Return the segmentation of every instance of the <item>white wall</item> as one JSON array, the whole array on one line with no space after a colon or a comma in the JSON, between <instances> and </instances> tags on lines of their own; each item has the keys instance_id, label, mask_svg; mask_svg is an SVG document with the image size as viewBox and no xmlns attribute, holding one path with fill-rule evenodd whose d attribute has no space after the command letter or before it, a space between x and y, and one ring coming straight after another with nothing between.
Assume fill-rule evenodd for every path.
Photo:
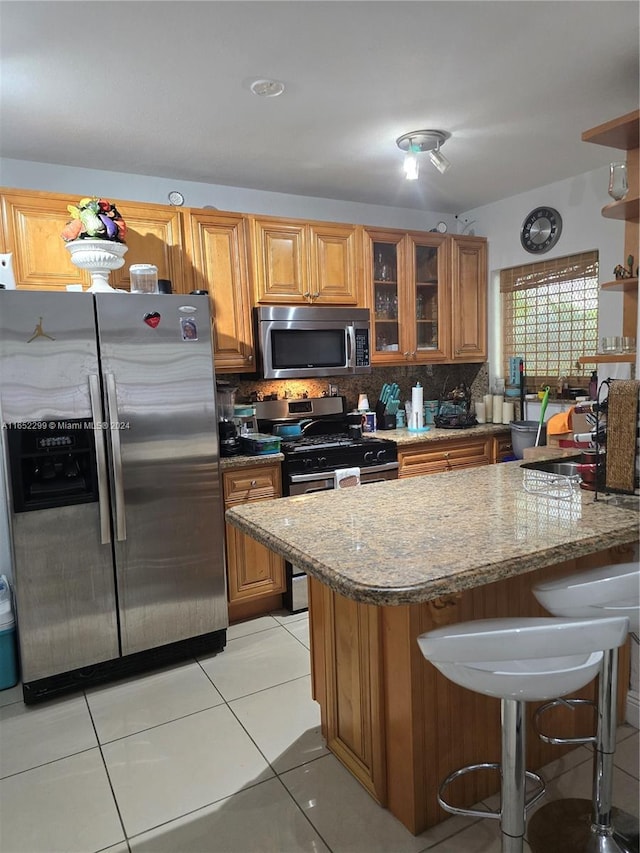
<instances>
[{"instance_id":1,"label":"white wall","mask_svg":"<svg viewBox=\"0 0 640 853\"><path fill-rule=\"evenodd\" d=\"M445 221L451 231L455 231L456 224L454 216L437 212L364 204L262 191L154 177L29 162L0 158L0 183L6 187L72 194L81 197L94 194L116 199L168 204L168 192L179 189L185 199L185 206L201 208L210 205L220 210L297 218L344 222L402 229L428 231L441 220Z\"/></svg>"},{"instance_id":2,"label":"white wall","mask_svg":"<svg viewBox=\"0 0 640 853\"><path fill-rule=\"evenodd\" d=\"M596 249L599 253L600 281L612 281L614 266L624 262L624 222L602 218L601 208L610 201L607 192L609 174L607 165L593 171L465 212L459 219L460 228L487 237L490 277L490 316L489 325L490 377L501 374L500 346L499 273L501 269L535 262L542 259L524 251L520 242L520 229L525 218L536 207L547 205L558 210L563 220L562 234L554 249L542 256L544 260ZM599 337L606 335L620 335L622 327L622 293L601 291L599 306ZM629 367L609 365L607 369L610 378L628 376Z\"/></svg>"}]
</instances>

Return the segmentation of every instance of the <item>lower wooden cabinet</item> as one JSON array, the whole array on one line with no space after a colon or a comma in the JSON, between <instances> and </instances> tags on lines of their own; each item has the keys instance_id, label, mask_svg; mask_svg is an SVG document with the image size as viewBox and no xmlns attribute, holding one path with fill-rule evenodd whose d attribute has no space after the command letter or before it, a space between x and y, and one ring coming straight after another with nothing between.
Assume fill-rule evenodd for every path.
<instances>
[{"instance_id":1,"label":"lower wooden cabinet","mask_svg":"<svg viewBox=\"0 0 640 853\"><path fill-rule=\"evenodd\" d=\"M398 454L399 470L398 474L399 478L442 472L462 468L473 467L490 464L494 461L493 454L493 443L494 439L490 436L478 436L474 438L469 437L433 442L426 442L422 445L404 450L399 447Z\"/></svg>"},{"instance_id":2,"label":"lower wooden cabinet","mask_svg":"<svg viewBox=\"0 0 640 853\"><path fill-rule=\"evenodd\" d=\"M503 461L505 458L513 455L513 450L511 432L494 436L493 443L492 461L495 463Z\"/></svg>"},{"instance_id":3,"label":"lower wooden cabinet","mask_svg":"<svg viewBox=\"0 0 640 853\"><path fill-rule=\"evenodd\" d=\"M229 611L230 621L259 613L261 600L265 601L265 612L281 604L281 599L276 602L273 596L281 596L285 589L285 579L284 560L261 544L229 524L225 525ZM264 465L253 468L240 468L223 472L223 490L226 509L243 503L274 499L281 496L281 484L280 463L272 465Z\"/></svg>"}]
</instances>

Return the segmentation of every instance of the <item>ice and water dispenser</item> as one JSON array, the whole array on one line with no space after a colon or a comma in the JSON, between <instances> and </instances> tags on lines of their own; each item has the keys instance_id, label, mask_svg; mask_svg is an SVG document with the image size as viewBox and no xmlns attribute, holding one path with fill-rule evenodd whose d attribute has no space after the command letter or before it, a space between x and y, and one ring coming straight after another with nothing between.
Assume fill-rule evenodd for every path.
<instances>
[{"instance_id":1,"label":"ice and water dispenser","mask_svg":"<svg viewBox=\"0 0 640 853\"><path fill-rule=\"evenodd\" d=\"M86 421L80 420L44 422L40 425L8 425L8 443L14 512L23 512L97 501L98 492L93 428L86 428Z\"/></svg>"}]
</instances>

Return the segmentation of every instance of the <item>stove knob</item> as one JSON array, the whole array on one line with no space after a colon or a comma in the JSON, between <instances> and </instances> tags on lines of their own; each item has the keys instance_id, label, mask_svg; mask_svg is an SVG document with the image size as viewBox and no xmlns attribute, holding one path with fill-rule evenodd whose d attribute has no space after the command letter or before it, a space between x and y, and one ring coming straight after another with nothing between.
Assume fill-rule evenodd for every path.
<instances>
[{"instance_id":1,"label":"stove knob","mask_svg":"<svg viewBox=\"0 0 640 853\"><path fill-rule=\"evenodd\" d=\"M364 453L364 461L371 463L375 461L375 459L373 451L368 451Z\"/></svg>"},{"instance_id":2,"label":"stove knob","mask_svg":"<svg viewBox=\"0 0 640 853\"><path fill-rule=\"evenodd\" d=\"M378 451L377 456L377 460L380 462L385 462L386 460L386 450L382 449Z\"/></svg>"},{"instance_id":3,"label":"stove knob","mask_svg":"<svg viewBox=\"0 0 640 853\"><path fill-rule=\"evenodd\" d=\"M321 469L327 467L327 462L326 457L319 457L317 461L317 467Z\"/></svg>"},{"instance_id":4,"label":"stove knob","mask_svg":"<svg viewBox=\"0 0 640 853\"><path fill-rule=\"evenodd\" d=\"M311 470L313 467L313 459L309 458L305 458L303 461L303 465L306 470Z\"/></svg>"}]
</instances>

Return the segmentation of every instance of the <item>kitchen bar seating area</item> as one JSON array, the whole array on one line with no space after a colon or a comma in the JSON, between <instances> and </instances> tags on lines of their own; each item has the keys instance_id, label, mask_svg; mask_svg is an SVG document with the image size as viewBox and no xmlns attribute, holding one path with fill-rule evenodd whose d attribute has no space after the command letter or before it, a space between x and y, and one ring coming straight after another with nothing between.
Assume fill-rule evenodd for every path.
<instances>
[{"instance_id":1,"label":"kitchen bar seating area","mask_svg":"<svg viewBox=\"0 0 640 853\"><path fill-rule=\"evenodd\" d=\"M2 852L21 853L200 853L206 850L228 853L423 853L501 853L497 821L452 817L416 837L376 802L327 749L321 733L319 707L310 697L308 613L291 615L280 611L230 627L226 652L160 668L144 675L26 708L18 687L0 692L0 835ZM591 797L592 750L582 745L563 756L555 755L541 770L548 791L540 806L569 796ZM614 769L615 805L638 815L638 730L623 723L618 726ZM495 796L477 804L486 811L498 807Z\"/></svg>"}]
</instances>

